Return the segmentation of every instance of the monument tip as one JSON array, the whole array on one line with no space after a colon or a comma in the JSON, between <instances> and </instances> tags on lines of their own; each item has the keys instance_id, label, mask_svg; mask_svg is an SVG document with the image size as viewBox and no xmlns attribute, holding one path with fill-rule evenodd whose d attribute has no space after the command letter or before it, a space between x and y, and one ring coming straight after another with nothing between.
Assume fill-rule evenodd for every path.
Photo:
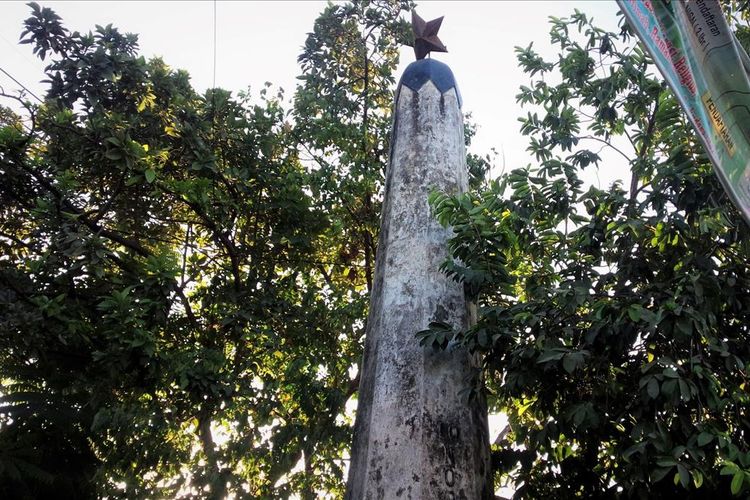
<instances>
[{"instance_id":1,"label":"monument tip","mask_svg":"<svg viewBox=\"0 0 750 500\"><path fill-rule=\"evenodd\" d=\"M437 60L431 59L423 59L412 62L405 70L399 82L398 89L404 86L409 88L415 92L419 92L423 85L428 81L432 82L442 94L454 88L457 96L459 108L463 104L461 95L453 73L448 65Z\"/></svg>"}]
</instances>

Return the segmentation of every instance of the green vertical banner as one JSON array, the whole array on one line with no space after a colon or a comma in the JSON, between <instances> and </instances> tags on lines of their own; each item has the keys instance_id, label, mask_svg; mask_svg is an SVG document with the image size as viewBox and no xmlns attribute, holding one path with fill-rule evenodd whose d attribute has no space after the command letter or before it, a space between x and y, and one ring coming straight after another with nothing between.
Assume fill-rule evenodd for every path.
<instances>
[{"instance_id":1,"label":"green vertical banner","mask_svg":"<svg viewBox=\"0 0 750 500\"><path fill-rule=\"evenodd\" d=\"M750 80L748 76L750 60L731 32L717 0L617 0L622 11L675 94L698 133L724 187L750 224Z\"/></svg>"}]
</instances>

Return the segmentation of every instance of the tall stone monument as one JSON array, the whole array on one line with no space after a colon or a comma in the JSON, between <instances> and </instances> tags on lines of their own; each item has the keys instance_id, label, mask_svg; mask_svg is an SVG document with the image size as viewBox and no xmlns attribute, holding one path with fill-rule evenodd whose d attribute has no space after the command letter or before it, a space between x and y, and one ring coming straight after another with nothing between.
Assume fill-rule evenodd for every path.
<instances>
[{"instance_id":1,"label":"tall stone monument","mask_svg":"<svg viewBox=\"0 0 750 500\"><path fill-rule=\"evenodd\" d=\"M440 226L430 212L427 197L432 189L458 193L467 189L467 180L461 99L454 77L448 65L424 57L429 51L446 51L436 34L442 18L426 23L413 13L417 60L406 69L397 88L391 145L374 282L370 307L347 492L348 500L374 499L492 499L486 407L480 400L469 404L460 392L466 388L474 359L460 347L442 351L420 346L415 334L435 320L460 328L468 325L472 315L461 285L446 277L438 268L447 256L446 243L452 232Z\"/></svg>"}]
</instances>

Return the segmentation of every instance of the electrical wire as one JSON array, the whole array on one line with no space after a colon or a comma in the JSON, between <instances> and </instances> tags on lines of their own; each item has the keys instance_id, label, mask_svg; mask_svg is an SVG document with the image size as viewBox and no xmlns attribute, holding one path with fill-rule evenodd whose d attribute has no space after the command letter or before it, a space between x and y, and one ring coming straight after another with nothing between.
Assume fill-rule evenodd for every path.
<instances>
[{"instance_id":1,"label":"electrical wire","mask_svg":"<svg viewBox=\"0 0 750 500\"><path fill-rule=\"evenodd\" d=\"M217 0L214 0L213 3L213 80L212 87L215 88L216 86L216 79L217 57Z\"/></svg>"},{"instance_id":2,"label":"electrical wire","mask_svg":"<svg viewBox=\"0 0 750 500\"><path fill-rule=\"evenodd\" d=\"M36 99L41 103L45 102L41 99L24 85L3 68L1 67L0 66L0 71L10 78L10 79L18 85L23 89L29 94Z\"/></svg>"}]
</instances>

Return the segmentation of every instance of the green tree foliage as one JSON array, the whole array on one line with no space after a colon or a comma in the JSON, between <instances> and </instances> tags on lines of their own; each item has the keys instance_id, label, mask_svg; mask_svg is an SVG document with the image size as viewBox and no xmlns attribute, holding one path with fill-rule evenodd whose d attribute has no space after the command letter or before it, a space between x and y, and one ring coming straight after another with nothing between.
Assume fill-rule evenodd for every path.
<instances>
[{"instance_id":1,"label":"green tree foliage","mask_svg":"<svg viewBox=\"0 0 750 500\"><path fill-rule=\"evenodd\" d=\"M343 409L357 388L356 367L361 355L367 295L371 284L398 43L406 25L398 18L408 4L382 1L329 6L317 21L300 57L303 74L290 111L284 109L284 95L262 90L258 99L213 88L202 95L192 90L187 73L173 70L160 60L138 57L137 38L107 25L87 34L67 31L54 11L32 4L22 37L45 62L49 90L42 105L15 98L29 118L22 119L4 107L0 116L0 496L12 498L169 497L181 494L222 499L227 493L252 498L315 497L317 492L342 494L343 459L351 438L351 422Z\"/></svg>"},{"instance_id":2,"label":"green tree foliage","mask_svg":"<svg viewBox=\"0 0 750 500\"><path fill-rule=\"evenodd\" d=\"M497 441L493 454L497 477L509 477L518 487L516 498L691 498L745 496L750 489L750 386L747 381L750 368L750 252L748 228L723 190L697 138L670 91L663 85L651 60L636 43L626 26L619 35L596 28L587 16L578 11L571 18L551 20L551 40L559 53L558 60L546 61L529 46L517 49L519 63L532 81L516 97L529 111L520 121L537 165L513 170L482 191L455 197L435 193L431 201L440 220L456 229L450 246L454 259L444 264L445 272L464 282L468 293L479 299L480 311L477 326L458 334L462 343L484 354L485 380L497 407L508 414L511 429ZM602 190L585 184L581 174L593 168L610 168L598 156L603 146L630 168L631 179Z\"/></svg>"},{"instance_id":3,"label":"green tree foliage","mask_svg":"<svg viewBox=\"0 0 750 500\"><path fill-rule=\"evenodd\" d=\"M517 498L701 498L745 494L750 488L750 462L747 372L750 368L748 228L722 189L700 144L669 90L659 80L651 60L632 40L627 27L619 35L598 30L585 15L579 12L567 19L552 19L551 39L561 54L557 61L545 61L529 47L517 49L519 62L532 81L520 91L516 99L531 110L520 120L538 166L512 170L484 191L454 198L436 193L431 199L440 220L453 225L457 233L450 244L455 259L445 263L445 271L462 281L481 304L478 325L460 334L461 342L486 355L484 365L488 387L496 393L497 406L508 414L511 429L497 444L493 459L499 475L509 475L518 487ZM627 187L615 182L608 190L585 185L581 173L600 164L600 146L611 148L629 168L632 176Z\"/></svg>"},{"instance_id":4,"label":"green tree foliage","mask_svg":"<svg viewBox=\"0 0 750 500\"><path fill-rule=\"evenodd\" d=\"M315 200L341 224L330 233L332 251L338 252L339 262L364 262L364 267L344 270L348 279L365 284L368 292L372 285L382 189L389 148L389 133L399 44L407 41L410 25L401 19L402 11L409 8L408 1L379 1L328 6L316 21L299 58L303 73L299 78L302 82L295 95L294 104L296 123L295 133L313 166L312 187Z\"/></svg>"}]
</instances>

